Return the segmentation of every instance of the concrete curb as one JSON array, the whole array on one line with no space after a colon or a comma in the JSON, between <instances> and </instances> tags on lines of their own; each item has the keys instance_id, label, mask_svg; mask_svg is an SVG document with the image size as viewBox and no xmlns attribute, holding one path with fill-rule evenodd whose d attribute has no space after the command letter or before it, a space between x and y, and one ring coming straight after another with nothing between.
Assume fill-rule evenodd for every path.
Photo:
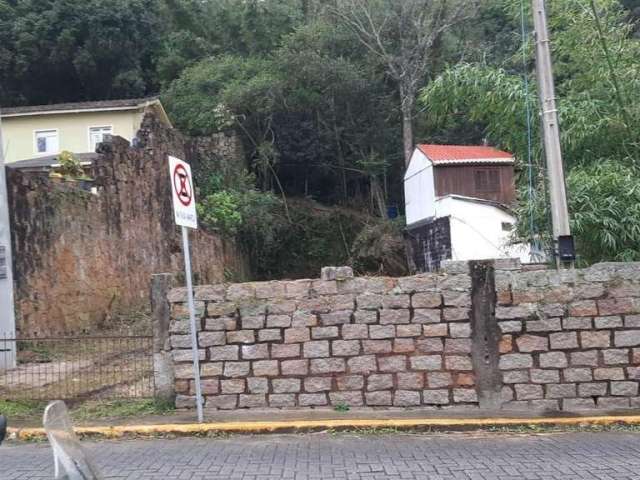
<instances>
[{"instance_id":1,"label":"concrete curb","mask_svg":"<svg viewBox=\"0 0 640 480\"><path fill-rule=\"evenodd\" d=\"M221 433L240 433L247 434L301 432L326 430L375 429L421 430L453 431L524 426L532 427L541 426L576 427L618 425L640 425L640 415L624 416L553 417L543 418L469 418L465 419L445 418L419 419L342 419L320 420L232 422L189 424L136 425L89 427L75 427L77 435L95 438L111 439L129 436L144 437L171 435L180 436L201 435ZM43 428L8 428L9 438L23 441L42 439L47 436Z\"/></svg>"}]
</instances>

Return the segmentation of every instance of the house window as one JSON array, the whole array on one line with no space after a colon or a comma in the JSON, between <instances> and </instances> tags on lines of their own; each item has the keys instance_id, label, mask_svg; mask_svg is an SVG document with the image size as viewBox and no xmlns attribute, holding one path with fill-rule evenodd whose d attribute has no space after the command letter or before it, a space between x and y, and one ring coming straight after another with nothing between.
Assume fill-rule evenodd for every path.
<instances>
[{"instance_id":1,"label":"house window","mask_svg":"<svg viewBox=\"0 0 640 480\"><path fill-rule=\"evenodd\" d=\"M89 152L95 152L97 144L104 141L104 135L113 135L113 127L109 126L99 126L95 127L89 127Z\"/></svg>"},{"instance_id":2,"label":"house window","mask_svg":"<svg viewBox=\"0 0 640 480\"><path fill-rule=\"evenodd\" d=\"M500 175L498 169L477 169L474 173L476 191L483 192L492 193L500 191Z\"/></svg>"},{"instance_id":3,"label":"house window","mask_svg":"<svg viewBox=\"0 0 640 480\"><path fill-rule=\"evenodd\" d=\"M36 153L41 154L54 154L59 152L58 130L39 130L35 132L35 149Z\"/></svg>"}]
</instances>

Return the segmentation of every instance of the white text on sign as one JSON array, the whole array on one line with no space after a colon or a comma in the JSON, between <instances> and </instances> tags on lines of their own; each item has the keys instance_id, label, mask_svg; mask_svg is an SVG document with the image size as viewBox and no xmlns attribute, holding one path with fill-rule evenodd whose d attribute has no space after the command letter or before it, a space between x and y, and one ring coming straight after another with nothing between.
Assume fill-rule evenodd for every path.
<instances>
[{"instance_id":1,"label":"white text on sign","mask_svg":"<svg viewBox=\"0 0 640 480\"><path fill-rule=\"evenodd\" d=\"M175 223L180 226L196 229L198 229L194 187L193 183L190 165L183 161L173 156L169 156L169 167Z\"/></svg>"}]
</instances>

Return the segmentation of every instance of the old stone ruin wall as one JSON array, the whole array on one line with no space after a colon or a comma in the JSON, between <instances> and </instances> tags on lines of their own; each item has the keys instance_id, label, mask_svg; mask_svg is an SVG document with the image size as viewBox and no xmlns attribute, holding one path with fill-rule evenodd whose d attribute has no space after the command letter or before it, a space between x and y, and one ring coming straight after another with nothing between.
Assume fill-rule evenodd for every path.
<instances>
[{"instance_id":1,"label":"old stone ruin wall","mask_svg":"<svg viewBox=\"0 0 640 480\"><path fill-rule=\"evenodd\" d=\"M639 406L640 350L640 264L600 264L584 270L562 271L523 271L516 261L448 262L443 273L400 278L369 277L365 278L340 277L327 280L306 280L202 286L195 288L200 362L205 408L216 409L346 406L357 407L489 408L555 410L631 408ZM169 295L172 311L170 345L175 371L176 406L193 407L195 403L185 289L174 289Z\"/></svg>"},{"instance_id":2,"label":"old stone ruin wall","mask_svg":"<svg viewBox=\"0 0 640 480\"><path fill-rule=\"evenodd\" d=\"M243 165L242 153L236 140L224 134L196 141L164 126L152 115L146 115L134 147L119 136L101 145L91 173L97 194L93 194L74 181L57 181L42 173L9 169L8 183L13 242L17 323L22 336L66 334L110 329L115 316L149 308L149 283L152 273L175 272L178 279L183 268L179 231L174 225L166 155L171 154L195 163L207 152L221 163ZM234 272L242 279L246 270L244 260L233 244L215 233L201 229L191 233L194 277L200 283L224 281L225 273Z\"/></svg>"}]
</instances>

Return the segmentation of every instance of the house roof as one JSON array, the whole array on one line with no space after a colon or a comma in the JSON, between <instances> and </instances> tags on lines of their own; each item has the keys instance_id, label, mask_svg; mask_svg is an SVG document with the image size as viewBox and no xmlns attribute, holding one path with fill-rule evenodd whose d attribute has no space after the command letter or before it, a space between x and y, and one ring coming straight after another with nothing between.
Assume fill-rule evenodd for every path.
<instances>
[{"instance_id":1,"label":"house roof","mask_svg":"<svg viewBox=\"0 0 640 480\"><path fill-rule=\"evenodd\" d=\"M465 164L513 164L515 161L512 154L487 146L438 145L434 144L421 144L416 146L435 166L442 165Z\"/></svg>"},{"instance_id":2,"label":"house roof","mask_svg":"<svg viewBox=\"0 0 640 480\"><path fill-rule=\"evenodd\" d=\"M436 198L436 202L439 202L448 199L478 204L489 205L513 215L513 210L507 206L499 202L491 200L478 198L455 194L448 194Z\"/></svg>"},{"instance_id":3,"label":"house roof","mask_svg":"<svg viewBox=\"0 0 640 480\"><path fill-rule=\"evenodd\" d=\"M22 170L47 170L52 167L56 167L60 165L58 158L59 154L54 154L40 157L16 161L5 164L7 168ZM80 161L82 165L91 165L99 156L99 154L93 153L77 153L73 155Z\"/></svg>"},{"instance_id":4,"label":"house roof","mask_svg":"<svg viewBox=\"0 0 640 480\"><path fill-rule=\"evenodd\" d=\"M30 116L92 112L124 111L141 109L148 107L154 107L163 121L170 127L172 127L171 122L166 113L160 101L159 97L155 96L138 98L128 99L106 100L43 105L12 107L0 109L0 117L4 118Z\"/></svg>"},{"instance_id":5,"label":"house roof","mask_svg":"<svg viewBox=\"0 0 640 480\"><path fill-rule=\"evenodd\" d=\"M148 97L128 99L124 99L63 103L45 105L25 106L2 108L0 112L2 117L49 114L56 113L86 111L130 110L144 107L150 105L159 103L159 98L156 96Z\"/></svg>"}]
</instances>

